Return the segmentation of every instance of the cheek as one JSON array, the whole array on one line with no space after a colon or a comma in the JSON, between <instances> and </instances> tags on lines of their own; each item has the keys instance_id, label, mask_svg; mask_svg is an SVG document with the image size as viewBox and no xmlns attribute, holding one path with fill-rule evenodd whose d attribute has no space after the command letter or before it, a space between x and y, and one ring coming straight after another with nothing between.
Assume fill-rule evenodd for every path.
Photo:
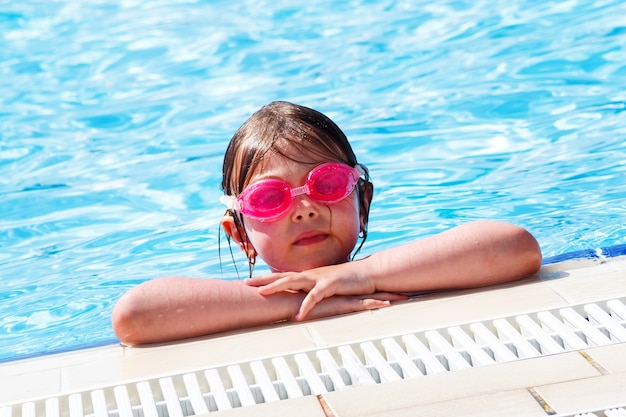
<instances>
[{"instance_id":1,"label":"cheek","mask_svg":"<svg viewBox=\"0 0 626 417\"><path fill-rule=\"evenodd\" d=\"M335 229L340 229L340 233L347 240L357 242L361 227L361 223L359 213L359 208L358 199L355 192L355 195L353 198L348 199L344 202L339 203L333 211L333 223L332 227Z\"/></svg>"},{"instance_id":2,"label":"cheek","mask_svg":"<svg viewBox=\"0 0 626 417\"><path fill-rule=\"evenodd\" d=\"M285 237L280 232L281 228L279 227L278 222L261 222L253 220L248 220L246 223L246 233L249 240L260 256L264 257L269 247L270 247L277 242L283 241Z\"/></svg>"},{"instance_id":3,"label":"cheek","mask_svg":"<svg viewBox=\"0 0 626 417\"><path fill-rule=\"evenodd\" d=\"M358 197L358 193L355 191L352 198L347 201L351 204L349 204L349 215L353 220L353 221L356 225L357 228L360 228L360 222L361 224L360 215L360 206Z\"/></svg>"},{"instance_id":4,"label":"cheek","mask_svg":"<svg viewBox=\"0 0 626 417\"><path fill-rule=\"evenodd\" d=\"M291 270L295 267L290 261L288 254L288 247L284 244L288 241L288 237L276 223L250 222L247 226L246 231L250 242L255 249L258 255L270 268L273 272Z\"/></svg>"}]
</instances>

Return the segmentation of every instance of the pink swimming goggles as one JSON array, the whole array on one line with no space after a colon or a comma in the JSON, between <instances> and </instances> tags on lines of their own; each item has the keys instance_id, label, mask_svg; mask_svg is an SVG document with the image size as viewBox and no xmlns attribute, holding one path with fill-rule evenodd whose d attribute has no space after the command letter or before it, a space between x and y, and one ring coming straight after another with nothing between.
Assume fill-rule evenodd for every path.
<instances>
[{"instance_id":1,"label":"pink swimming goggles","mask_svg":"<svg viewBox=\"0 0 626 417\"><path fill-rule=\"evenodd\" d=\"M236 210L249 217L262 221L268 221L273 220L287 213L293 204L296 196L303 194L318 202L330 204L338 202L346 198L352 191L358 182L361 175L365 174L364 170L358 165L354 167L339 163L325 163L316 167L309 172L304 185L293 188L284 181L276 179L261 180L247 187L239 197L229 196L222 196L219 200L230 209Z\"/></svg>"}]
</instances>

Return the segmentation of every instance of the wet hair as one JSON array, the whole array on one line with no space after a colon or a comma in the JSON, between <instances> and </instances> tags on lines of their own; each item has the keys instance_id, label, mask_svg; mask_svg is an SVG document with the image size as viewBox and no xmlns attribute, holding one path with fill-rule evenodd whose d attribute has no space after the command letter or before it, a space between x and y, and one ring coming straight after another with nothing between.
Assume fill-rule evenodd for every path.
<instances>
[{"instance_id":1,"label":"wet hair","mask_svg":"<svg viewBox=\"0 0 626 417\"><path fill-rule=\"evenodd\" d=\"M279 155L297 162L312 164L321 161L337 161L353 167L360 165L365 173L365 178L360 180L357 188L360 207L360 212L364 217L365 230L361 230L363 238L354 256L361 248L367 235L367 224L373 188L367 168L359 163L346 136L338 126L327 116L313 109L284 101L275 101L263 107L256 112L239 128L230 141L224 157L222 187L225 195L237 196L246 188L262 161L274 155ZM237 228L241 233L245 233L242 216L231 212L237 224Z\"/></svg>"}]
</instances>

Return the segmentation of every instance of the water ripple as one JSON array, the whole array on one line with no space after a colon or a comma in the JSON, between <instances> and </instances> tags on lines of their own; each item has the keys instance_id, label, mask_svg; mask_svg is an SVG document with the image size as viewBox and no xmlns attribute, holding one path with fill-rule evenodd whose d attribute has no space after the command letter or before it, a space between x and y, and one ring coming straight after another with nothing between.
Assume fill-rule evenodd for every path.
<instances>
[{"instance_id":1,"label":"water ripple","mask_svg":"<svg viewBox=\"0 0 626 417\"><path fill-rule=\"evenodd\" d=\"M347 132L361 161L370 167L376 187L366 254L478 218L504 219L528 227L539 239L545 255L625 243L625 139L626 26L617 17L626 15L626 4L619 1L560 1L532 2L359 0L348 2L321 1L298 4L276 1L100 1L83 2L33 0L7 3L0 14L0 273L4 287L0 287L0 359L113 339L109 318L115 299L127 289L151 277L172 274L233 279L246 272L245 259L235 252L234 266L219 227L221 160L228 139L251 112L272 99L286 99L318 108L333 118Z\"/></svg>"}]
</instances>

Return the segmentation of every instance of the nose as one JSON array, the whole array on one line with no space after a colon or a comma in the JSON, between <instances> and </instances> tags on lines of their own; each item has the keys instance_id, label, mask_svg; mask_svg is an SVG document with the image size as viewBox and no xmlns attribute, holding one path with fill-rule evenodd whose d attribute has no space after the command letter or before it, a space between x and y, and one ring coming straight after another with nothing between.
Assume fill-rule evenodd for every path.
<instances>
[{"instance_id":1,"label":"nose","mask_svg":"<svg viewBox=\"0 0 626 417\"><path fill-rule=\"evenodd\" d=\"M316 204L315 204L305 195L301 195L296 197L295 208L292 213L292 221L301 221L309 219L316 219L319 215L319 211Z\"/></svg>"}]
</instances>

